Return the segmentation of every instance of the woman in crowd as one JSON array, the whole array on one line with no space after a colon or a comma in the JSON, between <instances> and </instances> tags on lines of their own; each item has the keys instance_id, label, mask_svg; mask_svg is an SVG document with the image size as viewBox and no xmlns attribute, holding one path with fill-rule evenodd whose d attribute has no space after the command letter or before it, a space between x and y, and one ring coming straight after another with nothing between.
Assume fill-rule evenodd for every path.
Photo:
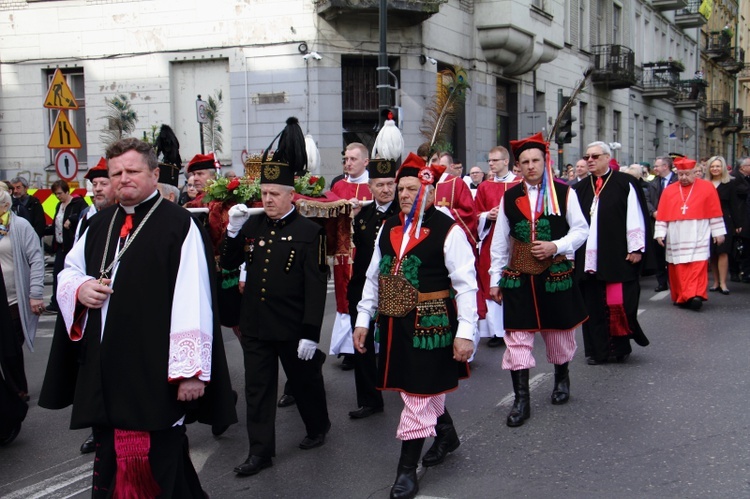
<instances>
[{"instance_id":1,"label":"woman in crowd","mask_svg":"<svg viewBox=\"0 0 750 499\"><path fill-rule=\"evenodd\" d=\"M53 273L53 292L50 304L47 309L55 314L58 310L56 299L57 283L57 274L63 270L65 257L72 247L75 240L76 228L82 211L88 204L80 197L71 195L69 185L63 180L58 180L53 183L51 187L52 192L59 200L52 223L44 232L48 235L53 235L53 250L55 254Z\"/></svg>"},{"instance_id":2,"label":"woman in crowd","mask_svg":"<svg viewBox=\"0 0 750 499\"><path fill-rule=\"evenodd\" d=\"M0 263L12 325L11 329L3 328L0 332L0 360L7 384L24 400L28 400L28 386L25 374L22 347L25 342L32 351L39 316L44 310L44 261L39 238L31 225L24 219L11 212L12 198L8 191L0 188Z\"/></svg>"},{"instance_id":3,"label":"woman in crowd","mask_svg":"<svg viewBox=\"0 0 750 499\"><path fill-rule=\"evenodd\" d=\"M193 179L192 176L187 179L187 183L184 185L185 189L180 196L179 201L180 206L181 206L188 202L192 200L197 196L198 192L193 183Z\"/></svg>"},{"instance_id":4,"label":"woman in crowd","mask_svg":"<svg viewBox=\"0 0 750 499\"><path fill-rule=\"evenodd\" d=\"M737 191L737 184L734 178L729 175L725 159L721 156L714 156L708 160L708 172L706 180L710 180L717 190L721 203L723 217L727 233L723 243L719 245L711 242L711 251L710 264L713 277L713 284L708 290L717 291L725 295L729 294L727 282L729 255L734 234L741 230L743 219L742 204Z\"/></svg>"}]
</instances>

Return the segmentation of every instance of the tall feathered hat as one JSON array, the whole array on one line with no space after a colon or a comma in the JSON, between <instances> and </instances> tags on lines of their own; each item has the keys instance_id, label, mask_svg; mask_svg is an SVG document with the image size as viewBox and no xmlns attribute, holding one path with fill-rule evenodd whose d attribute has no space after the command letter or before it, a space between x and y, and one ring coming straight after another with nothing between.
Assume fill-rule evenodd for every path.
<instances>
[{"instance_id":1,"label":"tall feathered hat","mask_svg":"<svg viewBox=\"0 0 750 499\"><path fill-rule=\"evenodd\" d=\"M162 124L158 135L155 142L157 157L162 156L160 163L159 161L160 173L159 182L177 186L180 172L182 167L179 151L179 142L173 130L167 124Z\"/></svg>"},{"instance_id":2,"label":"tall feathered hat","mask_svg":"<svg viewBox=\"0 0 750 499\"><path fill-rule=\"evenodd\" d=\"M263 162L265 162L268 154L276 139L278 139L278 145L271 159L272 162L288 164L295 176L304 175L307 171L308 160L305 137L296 117L291 117L286 120L286 126L273 140L264 153L263 158Z\"/></svg>"},{"instance_id":3,"label":"tall feathered hat","mask_svg":"<svg viewBox=\"0 0 750 499\"><path fill-rule=\"evenodd\" d=\"M402 156L404 147L404 140L401 132L395 122L393 112L387 109L384 123L379 132L376 138L371 155L373 159L380 158L393 161L397 161Z\"/></svg>"}]
</instances>

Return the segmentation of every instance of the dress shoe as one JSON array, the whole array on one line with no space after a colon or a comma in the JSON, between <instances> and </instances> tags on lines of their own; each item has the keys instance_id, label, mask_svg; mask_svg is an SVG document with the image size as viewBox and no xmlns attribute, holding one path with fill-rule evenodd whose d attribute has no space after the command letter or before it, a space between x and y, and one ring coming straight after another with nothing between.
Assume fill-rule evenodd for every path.
<instances>
[{"instance_id":1,"label":"dress shoe","mask_svg":"<svg viewBox=\"0 0 750 499\"><path fill-rule=\"evenodd\" d=\"M502 337L498 337L493 336L487 343L488 348L495 348L500 347L505 345L504 340Z\"/></svg>"},{"instance_id":2,"label":"dress shoe","mask_svg":"<svg viewBox=\"0 0 750 499\"><path fill-rule=\"evenodd\" d=\"M366 406L362 406L356 410L348 412L350 418L355 419L363 419L373 415L377 413L383 413L383 406L375 407Z\"/></svg>"},{"instance_id":3,"label":"dress shoe","mask_svg":"<svg viewBox=\"0 0 750 499\"><path fill-rule=\"evenodd\" d=\"M702 306L702 300L701 298L696 296L691 299L687 302L688 304L688 308L689 308L694 311L699 311Z\"/></svg>"},{"instance_id":4,"label":"dress shoe","mask_svg":"<svg viewBox=\"0 0 750 499\"><path fill-rule=\"evenodd\" d=\"M721 288L719 286L715 286L713 287L709 287L709 291L711 292L715 292L720 290Z\"/></svg>"},{"instance_id":5,"label":"dress shoe","mask_svg":"<svg viewBox=\"0 0 750 499\"><path fill-rule=\"evenodd\" d=\"M325 442L325 437L331 427L331 423L329 422L324 432L316 435L308 435L299 443L299 448L303 450L308 450L322 446Z\"/></svg>"},{"instance_id":6,"label":"dress shoe","mask_svg":"<svg viewBox=\"0 0 750 499\"><path fill-rule=\"evenodd\" d=\"M246 476L251 476L256 474L266 468L273 466L272 458L268 457L255 456L249 456L245 462L235 467L234 472L239 475Z\"/></svg>"},{"instance_id":7,"label":"dress shoe","mask_svg":"<svg viewBox=\"0 0 750 499\"><path fill-rule=\"evenodd\" d=\"M607 360L598 360L592 357L588 357L590 358L587 358L587 364L593 366L598 365L602 365L607 363Z\"/></svg>"},{"instance_id":8,"label":"dress shoe","mask_svg":"<svg viewBox=\"0 0 750 499\"><path fill-rule=\"evenodd\" d=\"M354 359L354 355L352 354L344 354L343 359L340 365L341 370L345 371L349 371L354 369L355 368Z\"/></svg>"},{"instance_id":9,"label":"dress shoe","mask_svg":"<svg viewBox=\"0 0 750 499\"><path fill-rule=\"evenodd\" d=\"M281 408L288 407L293 405L296 404L296 400L293 395L289 395L284 394L280 398L277 404L278 407Z\"/></svg>"},{"instance_id":10,"label":"dress shoe","mask_svg":"<svg viewBox=\"0 0 750 499\"><path fill-rule=\"evenodd\" d=\"M90 453L95 451L95 440L92 432L86 439L83 443L80 448L80 453L85 454Z\"/></svg>"},{"instance_id":11,"label":"dress shoe","mask_svg":"<svg viewBox=\"0 0 750 499\"><path fill-rule=\"evenodd\" d=\"M659 284L654 290L655 292L659 292L666 291L669 289L667 284Z\"/></svg>"},{"instance_id":12,"label":"dress shoe","mask_svg":"<svg viewBox=\"0 0 750 499\"><path fill-rule=\"evenodd\" d=\"M729 295L730 293L731 292L727 289L720 289L721 294L724 295Z\"/></svg>"}]
</instances>

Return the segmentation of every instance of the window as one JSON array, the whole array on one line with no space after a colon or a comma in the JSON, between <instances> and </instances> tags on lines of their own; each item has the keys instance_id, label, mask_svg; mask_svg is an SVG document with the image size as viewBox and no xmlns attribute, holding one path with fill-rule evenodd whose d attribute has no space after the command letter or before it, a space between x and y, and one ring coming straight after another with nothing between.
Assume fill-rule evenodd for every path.
<instances>
[{"instance_id":1,"label":"window","mask_svg":"<svg viewBox=\"0 0 750 499\"><path fill-rule=\"evenodd\" d=\"M621 25L622 11L622 7L614 3L613 12L613 44L618 44L618 45L622 43L621 38Z\"/></svg>"},{"instance_id":2,"label":"window","mask_svg":"<svg viewBox=\"0 0 750 499\"><path fill-rule=\"evenodd\" d=\"M613 142L621 142L620 132L621 122L621 111L613 111Z\"/></svg>"},{"instance_id":3,"label":"window","mask_svg":"<svg viewBox=\"0 0 750 499\"><path fill-rule=\"evenodd\" d=\"M597 111L596 134L596 140L603 140L605 137L606 115L606 108L603 106L597 106Z\"/></svg>"},{"instance_id":4,"label":"window","mask_svg":"<svg viewBox=\"0 0 750 499\"><path fill-rule=\"evenodd\" d=\"M83 68L60 68L66 82L74 96L78 106L78 110L66 110L67 117L75 132L80 142L82 147L75 152L80 165L87 164L86 120L85 105L84 69ZM47 109L47 133L51 133L53 127L59 111L55 109ZM46 88L50 88L56 68L45 69ZM59 150L54 150L50 149L48 158L49 164L53 164L55 156Z\"/></svg>"},{"instance_id":5,"label":"window","mask_svg":"<svg viewBox=\"0 0 750 499\"><path fill-rule=\"evenodd\" d=\"M532 0L531 5L532 3L532 6L540 10L545 10L545 0Z\"/></svg>"}]
</instances>

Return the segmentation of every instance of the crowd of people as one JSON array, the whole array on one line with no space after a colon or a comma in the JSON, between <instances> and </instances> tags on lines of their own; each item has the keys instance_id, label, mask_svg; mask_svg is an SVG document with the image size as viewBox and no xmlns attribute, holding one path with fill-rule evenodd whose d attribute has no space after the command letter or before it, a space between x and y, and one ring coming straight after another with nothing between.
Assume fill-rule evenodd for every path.
<instances>
[{"instance_id":1,"label":"crowd of people","mask_svg":"<svg viewBox=\"0 0 750 499\"><path fill-rule=\"evenodd\" d=\"M398 391L404 404L395 436L402 442L391 498L412 498L419 490L416 468L440 465L461 443L445 397L470 375L469 367L483 337L488 348L505 347L500 365L510 373L515 398L505 424L516 428L530 420L530 370L535 367L534 339L540 333L555 374L549 403L563 406L571 396L571 363L577 350L576 329L582 328L586 366L628 362L633 342L644 347L650 343L638 320L641 275L656 274L656 292L670 291L675 306L698 311L710 293L730 294L727 281L750 282L750 251L742 251L750 234L750 158L743 158L736 173L721 155L706 159L704 170L691 158L662 156L649 163L619 167L607 142L593 141L576 163L553 174L548 144L540 134L487 151L489 172L474 164L466 174L450 154L425 144L414 152L375 158L364 144L350 143L344 151L344 175L330 191L347 202L352 240L331 266L326 230L300 213L294 202L294 180L308 166L304 148L287 146L302 134L296 121L288 120L274 157L260 165L261 214L240 203L232 207L221 226L209 226L185 208L205 207L205 190L217 177L215 156L199 154L188 162L182 192L177 187L181 168L158 162L156 150L135 138L112 143L98 165L87 172L93 203L90 207L61 180L51 186L59 202L48 227L38 200L27 194L28 181L20 176L0 186L0 364L5 382L22 402L29 399L21 346L32 350L39 316L45 312L58 314L39 406L55 410L72 405L71 428L92 428L80 452L95 452L93 497L132 493L139 497L205 497L190 458L185 425L197 421L211 425L216 436L236 422L237 391L232 390L220 325L233 327L243 351L248 455L233 471L240 476L252 476L274 465L276 408L295 405L307 431L298 448L307 451L324 445L331 425L322 367L327 356L320 348L328 275L335 281L336 315L329 354L346 353L353 369L356 407L347 414L356 421L384 412L382 390ZM242 268L234 319L227 323L221 273ZM44 304L44 235L51 236L54 261L52 301ZM0 445L10 443L20 430L20 422L8 430L0 425ZM288 380L278 399L279 361ZM427 453L421 454L427 438L433 439Z\"/></svg>"}]
</instances>

